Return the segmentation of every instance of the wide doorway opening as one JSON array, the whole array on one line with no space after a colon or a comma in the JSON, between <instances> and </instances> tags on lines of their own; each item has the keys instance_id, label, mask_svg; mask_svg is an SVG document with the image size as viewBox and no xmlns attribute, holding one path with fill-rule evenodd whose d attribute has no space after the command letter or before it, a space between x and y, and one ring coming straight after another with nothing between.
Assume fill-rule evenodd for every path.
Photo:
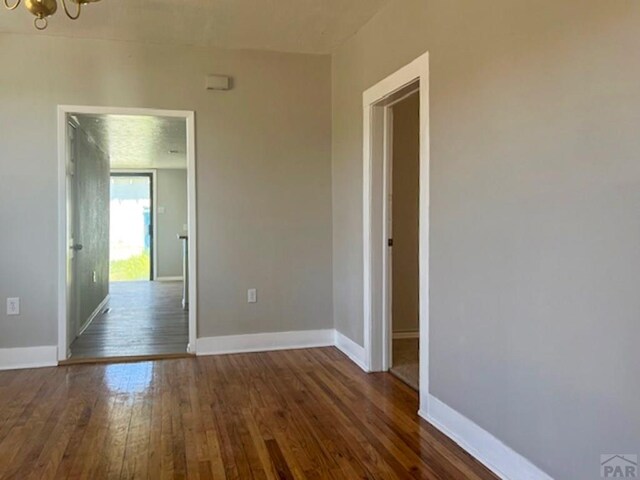
<instances>
[{"instance_id":1,"label":"wide doorway opening","mask_svg":"<svg viewBox=\"0 0 640 480\"><path fill-rule=\"evenodd\" d=\"M61 300L59 348L60 360L69 362L182 356L194 353L195 339L195 188L193 134L193 115L189 112L135 110L131 111L85 107L61 107L59 121L64 123L60 135L65 147L61 153L64 176L64 225L60 227L64 237L61 261Z\"/></svg>"}]
</instances>

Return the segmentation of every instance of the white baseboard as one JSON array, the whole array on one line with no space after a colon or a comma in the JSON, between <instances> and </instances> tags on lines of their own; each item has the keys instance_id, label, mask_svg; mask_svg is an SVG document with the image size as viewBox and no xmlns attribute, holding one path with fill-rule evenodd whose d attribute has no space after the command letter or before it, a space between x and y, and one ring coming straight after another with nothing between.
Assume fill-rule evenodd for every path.
<instances>
[{"instance_id":1,"label":"white baseboard","mask_svg":"<svg viewBox=\"0 0 640 480\"><path fill-rule=\"evenodd\" d=\"M351 359L353 362L366 372L368 372L365 359L365 349L352 340L336 330L335 331L335 346Z\"/></svg>"},{"instance_id":2,"label":"white baseboard","mask_svg":"<svg viewBox=\"0 0 640 480\"><path fill-rule=\"evenodd\" d=\"M420 410L419 415L436 427L503 480L554 480L550 476L488 432L432 395L428 395L428 412ZM323 330L297 331L197 338L197 355L212 355L334 346L344 353L363 370L367 372L364 348L333 328ZM0 370L48 367L57 365L57 346L44 346L42 347L12 348L0 349Z\"/></svg>"},{"instance_id":3,"label":"white baseboard","mask_svg":"<svg viewBox=\"0 0 640 480\"><path fill-rule=\"evenodd\" d=\"M432 395L429 395L428 412L419 411L419 415L424 418L449 437L503 480L554 480L550 476L534 465L524 457L507 446L491 434Z\"/></svg>"},{"instance_id":4,"label":"white baseboard","mask_svg":"<svg viewBox=\"0 0 640 480\"><path fill-rule=\"evenodd\" d=\"M357 365L364 371L368 371L366 367L364 348L334 329L324 330L296 331L210 337L197 338L196 351L198 356L269 351L334 346L343 352Z\"/></svg>"},{"instance_id":5,"label":"white baseboard","mask_svg":"<svg viewBox=\"0 0 640 480\"><path fill-rule=\"evenodd\" d=\"M237 335L197 338L196 350L197 356L255 352L334 346L334 329L298 331Z\"/></svg>"},{"instance_id":6,"label":"white baseboard","mask_svg":"<svg viewBox=\"0 0 640 480\"><path fill-rule=\"evenodd\" d=\"M162 282L172 282L183 281L185 277L181 276L165 276L161 277L157 277L153 280L155 281Z\"/></svg>"},{"instance_id":7,"label":"white baseboard","mask_svg":"<svg viewBox=\"0 0 640 480\"><path fill-rule=\"evenodd\" d=\"M418 339L419 337L419 331L415 330L417 331L407 331L393 332L393 339Z\"/></svg>"},{"instance_id":8,"label":"white baseboard","mask_svg":"<svg viewBox=\"0 0 640 480\"><path fill-rule=\"evenodd\" d=\"M107 295L100 304L99 304L79 330L77 336L81 335L90 325L95 318L103 311L107 304L110 298L109 293Z\"/></svg>"},{"instance_id":9,"label":"white baseboard","mask_svg":"<svg viewBox=\"0 0 640 480\"><path fill-rule=\"evenodd\" d=\"M37 347L13 348L0 348L0 370L8 370L45 367L57 366L57 346L41 346Z\"/></svg>"}]
</instances>

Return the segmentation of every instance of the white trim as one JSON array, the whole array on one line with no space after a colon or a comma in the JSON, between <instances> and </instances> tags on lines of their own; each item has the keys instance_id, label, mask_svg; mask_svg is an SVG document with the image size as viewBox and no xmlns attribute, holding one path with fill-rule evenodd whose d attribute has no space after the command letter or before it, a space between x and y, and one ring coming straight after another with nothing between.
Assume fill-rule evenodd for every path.
<instances>
[{"instance_id":1,"label":"white trim","mask_svg":"<svg viewBox=\"0 0 640 480\"><path fill-rule=\"evenodd\" d=\"M393 332L393 339L415 339L420 338L419 331L417 330L415 331L403 331Z\"/></svg>"},{"instance_id":2,"label":"white trim","mask_svg":"<svg viewBox=\"0 0 640 480\"><path fill-rule=\"evenodd\" d=\"M296 331L222 336L197 338L197 355L213 355L284 350L334 346L334 329L320 330Z\"/></svg>"},{"instance_id":3,"label":"white trim","mask_svg":"<svg viewBox=\"0 0 640 480\"><path fill-rule=\"evenodd\" d=\"M58 341L57 355L59 361L68 358L67 331L67 279L66 258L67 254L66 209L66 160L67 156L66 127L66 114L103 114L160 116L178 118L184 118L186 122L187 144L187 162L189 269L189 342L188 349L189 353L195 353L197 328L197 213L195 127L195 115L193 111L151 109L141 108L59 105L57 109L58 171Z\"/></svg>"},{"instance_id":4,"label":"white trim","mask_svg":"<svg viewBox=\"0 0 640 480\"><path fill-rule=\"evenodd\" d=\"M550 476L488 432L470 420L435 397L430 395L428 414L421 410L419 414L441 431L493 472L500 478L504 480L554 480Z\"/></svg>"},{"instance_id":5,"label":"white trim","mask_svg":"<svg viewBox=\"0 0 640 480\"><path fill-rule=\"evenodd\" d=\"M429 384L429 196L430 169L429 144L429 55L426 53L367 90L363 94L363 273L364 348L367 369L371 371L383 371L388 369L391 352L389 325L388 270L390 266L386 244L388 206L384 196L388 190L390 160L388 151L389 141L383 141L389 134L389 107L409 94L415 93L415 88L405 89L419 82L420 102L420 241L419 249L420 280L420 391L421 409L427 412Z\"/></svg>"},{"instance_id":6,"label":"white trim","mask_svg":"<svg viewBox=\"0 0 640 480\"><path fill-rule=\"evenodd\" d=\"M110 169L110 173L143 174L151 174L152 178L152 184L151 188L152 192L152 214L153 212L152 224L153 234L152 243L153 259L152 257L153 271L152 280L156 280L158 269L158 259L157 236L157 226L158 216L157 209L158 205L157 182L157 169L122 168L117 168L115 169Z\"/></svg>"},{"instance_id":7,"label":"white trim","mask_svg":"<svg viewBox=\"0 0 640 480\"><path fill-rule=\"evenodd\" d=\"M89 327L92 322L106 306L110 298L108 293L105 298L100 303L81 327L76 335L79 336Z\"/></svg>"},{"instance_id":8,"label":"white trim","mask_svg":"<svg viewBox=\"0 0 640 480\"><path fill-rule=\"evenodd\" d=\"M365 352L364 348L352 340L336 330L335 333L335 347L342 351L352 361L367 373Z\"/></svg>"},{"instance_id":9,"label":"white trim","mask_svg":"<svg viewBox=\"0 0 640 480\"><path fill-rule=\"evenodd\" d=\"M157 277L153 280L155 281L162 282L174 282L181 281L185 280L183 276L165 276L161 277Z\"/></svg>"},{"instance_id":10,"label":"white trim","mask_svg":"<svg viewBox=\"0 0 640 480\"><path fill-rule=\"evenodd\" d=\"M188 262L189 270L187 279L189 287L188 293L189 299L189 343L187 347L187 352L195 354L197 349L197 261L197 191L196 172L197 168L196 161L195 113L192 111L186 113L187 153L187 183L188 205Z\"/></svg>"},{"instance_id":11,"label":"white trim","mask_svg":"<svg viewBox=\"0 0 640 480\"><path fill-rule=\"evenodd\" d=\"M57 366L57 346L40 346L38 347L12 348L0 349L0 370L9 370L48 367Z\"/></svg>"},{"instance_id":12,"label":"white trim","mask_svg":"<svg viewBox=\"0 0 640 480\"><path fill-rule=\"evenodd\" d=\"M386 105L384 109L383 154L383 179L382 206L383 228L382 289L382 310L383 321L382 340L384 347L382 351L382 370L387 372L393 364L393 323L392 319L393 313L393 297L392 293L393 283L393 249L388 246L387 239L393 239L393 148L394 112L390 105Z\"/></svg>"}]
</instances>

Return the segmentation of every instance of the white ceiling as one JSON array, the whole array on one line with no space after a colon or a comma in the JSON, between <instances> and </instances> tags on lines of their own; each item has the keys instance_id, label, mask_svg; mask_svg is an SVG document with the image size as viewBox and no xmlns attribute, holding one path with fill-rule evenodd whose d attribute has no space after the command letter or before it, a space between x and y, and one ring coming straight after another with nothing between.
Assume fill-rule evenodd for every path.
<instances>
[{"instance_id":1,"label":"white ceiling","mask_svg":"<svg viewBox=\"0 0 640 480\"><path fill-rule=\"evenodd\" d=\"M95 141L109 156L112 169L135 168L139 169L156 168L186 168L186 119L177 118L129 115L92 115L76 114L72 116L76 118L81 128L91 136Z\"/></svg>"},{"instance_id":2,"label":"white ceiling","mask_svg":"<svg viewBox=\"0 0 640 480\"><path fill-rule=\"evenodd\" d=\"M74 22L66 18L60 5L57 13L50 20L48 29L42 33L36 32L32 25L32 17L22 5L15 11L10 12L0 7L0 32L29 33L135 41L268 50L309 53L329 53L363 26L388 0L103 0L89 5L84 9L80 20Z\"/></svg>"}]
</instances>

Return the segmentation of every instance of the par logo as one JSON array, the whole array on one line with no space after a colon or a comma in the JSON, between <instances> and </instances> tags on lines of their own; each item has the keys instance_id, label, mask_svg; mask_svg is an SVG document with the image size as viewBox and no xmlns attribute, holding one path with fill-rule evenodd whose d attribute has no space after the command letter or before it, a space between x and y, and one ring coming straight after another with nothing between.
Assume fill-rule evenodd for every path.
<instances>
[{"instance_id":1,"label":"par logo","mask_svg":"<svg viewBox=\"0 0 640 480\"><path fill-rule=\"evenodd\" d=\"M618 478L622 479L633 478L638 478L638 460L637 455L629 454L606 454L601 456L601 477L606 478Z\"/></svg>"}]
</instances>

